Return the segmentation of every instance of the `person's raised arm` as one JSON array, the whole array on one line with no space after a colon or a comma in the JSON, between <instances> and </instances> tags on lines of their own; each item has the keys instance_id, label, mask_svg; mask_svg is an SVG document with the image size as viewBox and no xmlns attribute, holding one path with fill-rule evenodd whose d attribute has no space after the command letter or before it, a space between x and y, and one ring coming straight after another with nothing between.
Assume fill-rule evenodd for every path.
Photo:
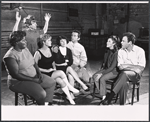
<instances>
[{"instance_id":1,"label":"person's raised arm","mask_svg":"<svg viewBox=\"0 0 150 122\"><path fill-rule=\"evenodd\" d=\"M44 33L47 33L48 28L49 24L49 21L51 17L51 14L47 13L46 13L44 17L45 19L45 24L43 29Z\"/></svg>"},{"instance_id":2,"label":"person's raised arm","mask_svg":"<svg viewBox=\"0 0 150 122\"><path fill-rule=\"evenodd\" d=\"M19 15L19 11L16 11L16 22L13 28L13 32L16 31L18 31L18 27L21 19L21 15Z\"/></svg>"}]
</instances>

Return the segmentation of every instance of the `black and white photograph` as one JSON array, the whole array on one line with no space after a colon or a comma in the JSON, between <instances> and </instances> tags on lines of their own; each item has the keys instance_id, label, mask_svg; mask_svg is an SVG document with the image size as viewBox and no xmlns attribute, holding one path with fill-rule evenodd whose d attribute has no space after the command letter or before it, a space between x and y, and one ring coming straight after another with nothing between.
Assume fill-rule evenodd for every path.
<instances>
[{"instance_id":1,"label":"black and white photograph","mask_svg":"<svg viewBox=\"0 0 150 122\"><path fill-rule=\"evenodd\" d=\"M114 120L139 121L149 121L149 1L93 1L1 1L1 102L2 120L34 120L38 121L45 120L55 120L100 121L105 120L110 121Z\"/></svg>"}]
</instances>

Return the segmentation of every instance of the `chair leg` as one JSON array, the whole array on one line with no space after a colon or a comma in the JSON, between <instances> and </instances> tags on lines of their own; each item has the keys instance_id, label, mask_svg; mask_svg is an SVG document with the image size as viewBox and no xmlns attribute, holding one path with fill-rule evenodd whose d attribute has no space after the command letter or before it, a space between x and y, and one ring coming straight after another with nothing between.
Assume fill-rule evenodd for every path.
<instances>
[{"instance_id":1,"label":"chair leg","mask_svg":"<svg viewBox=\"0 0 150 122\"><path fill-rule=\"evenodd\" d=\"M111 86L111 92L112 92L114 87L114 83L112 83Z\"/></svg>"},{"instance_id":2,"label":"chair leg","mask_svg":"<svg viewBox=\"0 0 150 122\"><path fill-rule=\"evenodd\" d=\"M96 86L94 82L93 94L93 100L95 97L95 92Z\"/></svg>"},{"instance_id":3,"label":"chair leg","mask_svg":"<svg viewBox=\"0 0 150 122\"><path fill-rule=\"evenodd\" d=\"M115 104L117 102L118 98L118 93L115 100Z\"/></svg>"},{"instance_id":4,"label":"chair leg","mask_svg":"<svg viewBox=\"0 0 150 122\"><path fill-rule=\"evenodd\" d=\"M24 102L26 106L27 104L27 98L26 94L23 94L24 98Z\"/></svg>"},{"instance_id":5,"label":"chair leg","mask_svg":"<svg viewBox=\"0 0 150 122\"><path fill-rule=\"evenodd\" d=\"M133 85L132 94L132 98L131 105L133 105L134 100L134 96L135 86L135 82Z\"/></svg>"},{"instance_id":6,"label":"chair leg","mask_svg":"<svg viewBox=\"0 0 150 122\"><path fill-rule=\"evenodd\" d=\"M139 86L137 89L137 101L139 101Z\"/></svg>"},{"instance_id":7,"label":"chair leg","mask_svg":"<svg viewBox=\"0 0 150 122\"><path fill-rule=\"evenodd\" d=\"M18 94L19 93L15 92L15 106L19 105L18 104Z\"/></svg>"}]
</instances>

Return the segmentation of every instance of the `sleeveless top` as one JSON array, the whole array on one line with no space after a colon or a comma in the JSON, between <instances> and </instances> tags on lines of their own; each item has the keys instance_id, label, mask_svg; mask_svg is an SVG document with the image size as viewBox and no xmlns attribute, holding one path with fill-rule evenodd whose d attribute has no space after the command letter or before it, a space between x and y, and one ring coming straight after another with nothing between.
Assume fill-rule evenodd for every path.
<instances>
[{"instance_id":1,"label":"sleeveless top","mask_svg":"<svg viewBox=\"0 0 150 122\"><path fill-rule=\"evenodd\" d=\"M45 57L40 50L38 50L41 55L41 59L38 61L38 65L40 68L47 69L53 68L52 63L54 62L53 53L51 57ZM52 52L50 48L51 54Z\"/></svg>"}]
</instances>

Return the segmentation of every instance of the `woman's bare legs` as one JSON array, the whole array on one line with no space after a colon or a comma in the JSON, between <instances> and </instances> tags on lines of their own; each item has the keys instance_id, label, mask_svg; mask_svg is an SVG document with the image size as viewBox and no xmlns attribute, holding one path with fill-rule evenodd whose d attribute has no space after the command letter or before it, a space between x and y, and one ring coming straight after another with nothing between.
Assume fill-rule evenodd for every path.
<instances>
[{"instance_id":1,"label":"woman's bare legs","mask_svg":"<svg viewBox=\"0 0 150 122\"><path fill-rule=\"evenodd\" d=\"M52 78L56 79L54 78L60 78L65 82L58 83L62 86L60 87L64 87L63 83L64 84L65 83L67 85L68 89L74 93L79 93L79 90L76 89L71 85L69 83L65 73L64 72L60 70L56 70L52 75Z\"/></svg>"},{"instance_id":2,"label":"woman's bare legs","mask_svg":"<svg viewBox=\"0 0 150 122\"><path fill-rule=\"evenodd\" d=\"M59 71L55 71L52 75L52 78L56 80L56 81L61 87L61 88L63 91L67 96L67 97L71 104L75 104L74 100L72 98L68 88L67 85L64 80L67 80L65 79L66 77L64 73L64 72L57 70Z\"/></svg>"},{"instance_id":3,"label":"woman's bare legs","mask_svg":"<svg viewBox=\"0 0 150 122\"><path fill-rule=\"evenodd\" d=\"M70 73L67 74L69 82L74 88L75 84L75 81L73 77Z\"/></svg>"},{"instance_id":4,"label":"woman's bare legs","mask_svg":"<svg viewBox=\"0 0 150 122\"><path fill-rule=\"evenodd\" d=\"M88 89L88 88L80 79L77 74L72 68L73 67L68 67L66 72L67 74L70 73L77 82L81 85L84 90ZM73 80L70 81L73 83ZM70 80L70 75L69 78ZM72 78L71 77L71 79L72 79Z\"/></svg>"}]
</instances>

